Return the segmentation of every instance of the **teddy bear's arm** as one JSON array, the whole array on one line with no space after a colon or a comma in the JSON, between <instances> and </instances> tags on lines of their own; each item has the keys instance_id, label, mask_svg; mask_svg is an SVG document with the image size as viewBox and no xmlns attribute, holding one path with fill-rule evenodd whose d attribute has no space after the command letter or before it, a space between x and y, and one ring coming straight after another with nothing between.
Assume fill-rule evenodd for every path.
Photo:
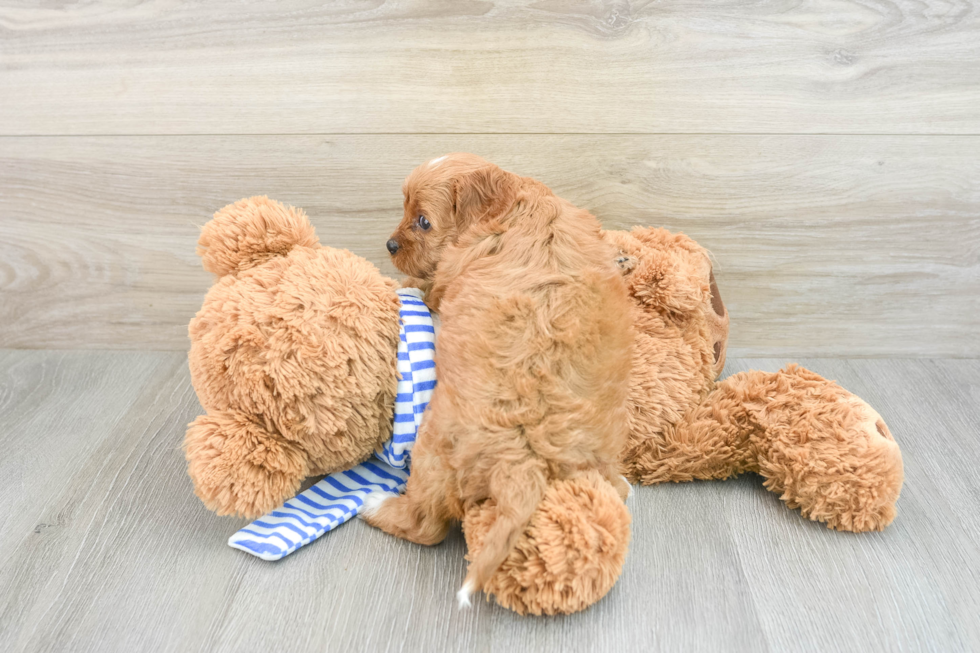
<instances>
[{"instance_id":1,"label":"teddy bear's arm","mask_svg":"<svg viewBox=\"0 0 980 653\"><path fill-rule=\"evenodd\" d=\"M695 311L709 298L712 290L709 283L711 263L707 252L685 234L675 234L663 229L648 227L638 227L629 232L612 230L603 232L604 238L616 247L615 263L623 276L628 291L635 301L642 306L674 314L683 314Z\"/></svg>"},{"instance_id":2,"label":"teddy bear's arm","mask_svg":"<svg viewBox=\"0 0 980 653\"><path fill-rule=\"evenodd\" d=\"M310 473L307 455L297 443L290 441L271 431L259 421L246 414L232 410L212 412L198 417L190 424L185 437L185 451L188 462L188 472L194 482L195 492L208 508L220 515L233 515L255 518L271 510L296 494L302 482Z\"/></svg>"}]
</instances>

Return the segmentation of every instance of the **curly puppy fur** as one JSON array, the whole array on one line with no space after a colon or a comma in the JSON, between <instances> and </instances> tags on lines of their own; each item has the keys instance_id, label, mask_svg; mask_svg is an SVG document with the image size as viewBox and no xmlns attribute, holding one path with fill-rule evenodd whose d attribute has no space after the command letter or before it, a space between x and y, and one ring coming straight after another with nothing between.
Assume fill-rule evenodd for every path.
<instances>
[{"instance_id":1,"label":"curly puppy fur","mask_svg":"<svg viewBox=\"0 0 980 653\"><path fill-rule=\"evenodd\" d=\"M222 208L202 230L198 249L205 268L219 276L189 328L190 343L189 362L193 384L206 413L190 424L185 439L185 451L196 493L207 507L219 513L259 517L295 494L305 477L333 472L364 460L391 435L395 390L399 308L395 281L384 278L373 264L344 250L321 247L303 211L256 196Z\"/></svg>"},{"instance_id":2,"label":"curly puppy fur","mask_svg":"<svg viewBox=\"0 0 980 653\"><path fill-rule=\"evenodd\" d=\"M485 500L495 502L494 524L482 535L480 550L472 555L462 594L482 589L516 544L552 482L575 479L595 469L624 496L629 489L617 468L627 432L626 400L632 338L627 297L615 262L615 250L601 238L599 224L592 215L557 197L544 184L505 171L472 154L452 154L417 167L404 184L405 216L392 238L397 247L392 260L401 271L428 284L427 301L442 317L436 352L439 381L412 455L413 467L405 495L385 501L366 517L370 523L394 535L427 545L442 541L452 520L460 520Z\"/></svg>"},{"instance_id":3,"label":"curly puppy fur","mask_svg":"<svg viewBox=\"0 0 980 653\"><path fill-rule=\"evenodd\" d=\"M884 421L866 402L817 374L793 365L775 373L752 371L734 375L715 385L714 381L724 365L729 320L705 251L687 236L651 228L637 228L630 232L608 231L603 234L620 252L618 260L632 301L631 315L637 331L629 398L630 441L623 454L623 466L630 480L644 484L725 478L744 472L757 472L765 478L765 486L809 519L825 522L830 528L852 531L881 530L892 521L903 480L902 455Z\"/></svg>"}]
</instances>

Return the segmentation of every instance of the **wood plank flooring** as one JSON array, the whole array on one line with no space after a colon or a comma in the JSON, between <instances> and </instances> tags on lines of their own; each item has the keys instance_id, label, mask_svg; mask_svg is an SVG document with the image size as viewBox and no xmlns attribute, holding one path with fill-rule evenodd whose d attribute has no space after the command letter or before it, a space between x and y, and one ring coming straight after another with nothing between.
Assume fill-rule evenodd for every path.
<instances>
[{"instance_id":1,"label":"wood plank flooring","mask_svg":"<svg viewBox=\"0 0 980 653\"><path fill-rule=\"evenodd\" d=\"M582 614L559 618L524 618L482 601L470 612L456 612L452 595L464 575L464 544L458 531L439 547L425 548L396 540L355 520L278 563L266 563L224 545L242 521L214 516L193 496L180 446L185 425L201 410L189 382L185 355L171 352L0 351L0 550L0 651L416 651L421 650L538 651L851 651L971 651L980 646L980 531L974 510L980 499L980 362L965 360L800 360L868 400L884 416L903 450L906 478L896 522L882 533L854 535L833 532L788 510L751 475L730 481L637 488L629 502L634 519L633 540L622 578L606 598ZM777 370L783 359L731 359L726 374L748 368Z\"/></svg>"}]
</instances>

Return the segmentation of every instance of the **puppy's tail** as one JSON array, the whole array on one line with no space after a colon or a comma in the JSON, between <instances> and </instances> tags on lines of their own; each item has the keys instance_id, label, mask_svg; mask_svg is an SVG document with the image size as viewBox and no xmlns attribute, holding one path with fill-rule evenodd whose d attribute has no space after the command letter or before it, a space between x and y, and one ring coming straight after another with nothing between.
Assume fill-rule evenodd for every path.
<instances>
[{"instance_id":1,"label":"puppy's tail","mask_svg":"<svg viewBox=\"0 0 980 653\"><path fill-rule=\"evenodd\" d=\"M530 456L518 461L501 461L492 470L490 480L490 497L496 504L498 513L496 519L484 537L482 547L471 561L463 586L456 595L461 608L470 605L470 596L483 588L485 584L510 553L542 499L547 488L547 470L543 462Z\"/></svg>"}]
</instances>

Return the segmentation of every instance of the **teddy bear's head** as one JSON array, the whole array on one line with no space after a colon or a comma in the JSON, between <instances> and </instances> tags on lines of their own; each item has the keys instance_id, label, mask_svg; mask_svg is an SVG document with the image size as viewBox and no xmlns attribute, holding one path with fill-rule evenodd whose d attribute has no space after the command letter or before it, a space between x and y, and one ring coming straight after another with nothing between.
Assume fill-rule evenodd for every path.
<instances>
[{"instance_id":1,"label":"teddy bear's head","mask_svg":"<svg viewBox=\"0 0 980 653\"><path fill-rule=\"evenodd\" d=\"M368 457L391 436L400 306L394 281L382 276L372 263L345 250L322 247L303 211L257 196L221 208L203 229L197 246L205 268L218 277L188 329L191 342L189 361L193 384L206 414L193 421L186 435L185 450L197 494L207 506L220 514L261 515L295 494L305 477L346 469Z\"/></svg>"}]
</instances>

